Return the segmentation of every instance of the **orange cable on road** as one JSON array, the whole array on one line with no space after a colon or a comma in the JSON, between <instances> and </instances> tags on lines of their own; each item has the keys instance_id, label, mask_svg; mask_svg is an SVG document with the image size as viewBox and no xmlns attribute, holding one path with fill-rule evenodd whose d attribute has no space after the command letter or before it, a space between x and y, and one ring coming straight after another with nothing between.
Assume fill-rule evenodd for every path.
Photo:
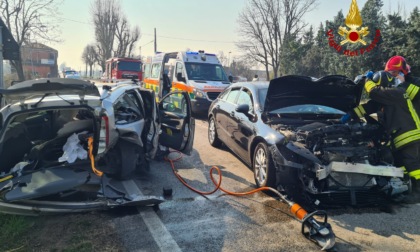
<instances>
[{"instance_id":1,"label":"orange cable on road","mask_svg":"<svg viewBox=\"0 0 420 252\"><path fill-rule=\"evenodd\" d=\"M195 192L202 195L207 195L212 194L218 190L220 190L228 195L241 196L249 195L264 190L268 190L278 195L280 199L289 205L289 211L292 213L296 220L302 223L302 227L301 232L306 238L314 242L322 248L323 251L331 248L335 245L335 235L332 230L331 225L327 223L327 214L323 211L316 211L310 214L298 204L289 200L279 192L273 188L269 187L262 187L246 192L239 193L226 190L221 187L222 177L220 169L213 165L210 170L210 177L215 187L212 191L204 192L196 189L187 184L183 178L178 174L175 168L174 162L178 161L182 158L182 154L178 151L170 151L170 153L176 152L180 155L172 160L165 156L166 161L170 162L173 171L175 175L186 187ZM312 217L316 215L324 217L324 221L320 222ZM218 183L213 176L213 170L216 170L219 176Z\"/></svg>"},{"instance_id":2,"label":"orange cable on road","mask_svg":"<svg viewBox=\"0 0 420 252\"><path fill-rule=\"evenodd\" d=\"M180 155L179 156L173 159L169 159L168 157L165 157L165 160L169 162L173 171L175 175L186 187L195 192L202 195L209 195L214 193L218 190L220 190L225 193L229 195L238 196L243 196L252 194L261 191L268 190L273 191L273 189L269 187L262 187L246 192L239 193L237 192L233 192L225 189L221 187L222 179L222 175L220 169L216 166L212 166L210 170L210 177L215 187L212 191L206 192L201 191L190 186L178 173L175 168L175 167L174 163L178 161L182 158L182 153L178 151L172 150L174 151L170 151L170 153L177 153ZM215 178L214 179L213 173L214 169L216 171L219 176L219 178L217 182Z\"/></svg>"}]
</instances>

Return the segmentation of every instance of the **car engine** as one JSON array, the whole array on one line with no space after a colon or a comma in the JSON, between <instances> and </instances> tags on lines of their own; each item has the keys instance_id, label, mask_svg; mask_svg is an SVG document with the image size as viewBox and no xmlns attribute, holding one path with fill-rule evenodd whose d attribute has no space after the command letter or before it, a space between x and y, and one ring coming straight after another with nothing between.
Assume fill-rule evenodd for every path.
<instances>
[{"instance_id":1,"label":"car engine","mask_svg":"<svg viewBox=\"0 0 420 252\"><path fill-rule=\"evenodd\" d=\"M335 124L329 125L322 123L315 122L310 124L299 127L295 130L296 141L302 144L316 156L321 160L323 164L328 164L333 161L356 163L364 163L368 162L373 165L392 163L392 155L383 155L386 149L382 147L387 139L383 137L382 129L379 125L365 124L358 123L350 124Z\"/></svg>"},{"instance_id":2,"label":"car engine","mask_svg":"<svg viewBox=\"0 0 420 252\"><path fill-rule=\"evenodd\" d=\"M307 149L320 160L322 164L326 165L333 161L355 163L369 163L373 165L386 164L391 164L393 160L388 148L384 146L387 140L380 125L358 123L350 124L329 124L321 122L314 122L303 126L293 127L284 127L284 125L277 125L277 130L288 138L289 143L291 141Z\"/></svg>"},{"instance_id":3,"label":"car engine","mask_svg":"<svg viewBox=\"0 0 420 252\"><path fill-rule=\"evenodd\" d=\"M406 191L407 187L401 178L389 176L383 176L353 171L357 166L364 167L371 165L373 167L392 167L393 161L391 150L387 144L388 140L383 130L379 124L356 123L346 124L336 124L329 122L313 122L308 124L296 126L272 125L287 138L289 145L296 146L291 149L299 157L293 162L299 162L305 167L299 174L299 179L303 185L304 190L322 201L331 200L332 192L341 192L339 198L334 198L334 202L348 201L354 205L359 203L357 199L362 195L367 202L376 199L374 195L370 195L372 187L382 191L387 195L395 195ZM327 171L332 163L339 166L349 167L349 171L342 170L338 171ZM317 174L326 170L326 175L321 177ZM368 191L369 196L365 196Z\"/></svg>"}]
</instances>

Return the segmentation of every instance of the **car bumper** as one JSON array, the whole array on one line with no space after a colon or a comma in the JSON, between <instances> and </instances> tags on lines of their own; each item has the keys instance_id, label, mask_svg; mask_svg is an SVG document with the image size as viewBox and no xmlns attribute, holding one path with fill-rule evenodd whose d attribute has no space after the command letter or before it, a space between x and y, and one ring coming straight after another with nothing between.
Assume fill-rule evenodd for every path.
<instances>
[{"instance_id":1,"label":"car bumper","mask_svg":"<svg viewBox=\"0 0 420 252\"><path fill-rule=\"evenodd\" d=\"M195 114L198 114L207 115L208 111L209 108L212 102L210 100L202 98L191 99L192 108L192 112Z\"/></svg>"},{"instance_id":2,"label":"car bumper","mask_svg":"<svg viewBox=\"0 0 420 252\"><path fill-rule=\"evenodd\" d=\"M0 201L0 212L10 214L31 216L48 215L54 214L75 213L87 212L91 211L106 210L121 206L144 206L157 205L165 201L162 197L154 196L140 196L133 200L117 201L102 199L102 200L86 202L66 202L52 201L30 200L26 200L8 203L6 202Z\"/></svg>"}]
</instances>

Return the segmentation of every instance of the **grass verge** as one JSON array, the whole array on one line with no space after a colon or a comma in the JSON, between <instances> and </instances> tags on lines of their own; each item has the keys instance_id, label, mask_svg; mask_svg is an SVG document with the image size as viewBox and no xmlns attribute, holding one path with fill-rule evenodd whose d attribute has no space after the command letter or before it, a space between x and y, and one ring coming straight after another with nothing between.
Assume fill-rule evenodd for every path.
<instances>
[{"instance_id":1,"label":"grass verge","mask_svg":"<svg viewBox=\"0 0 420 252\"><path fill-rule=\"evenodd\" d=\"M0 244L0 251L25 251L25 249L28 249L26 241L21 238L27 235L29 228L34 224L34 218L32 217L21 216L4 214L0 214L0 240L2 241Z\"/></svg>"},{"instance_id":2,"label":"grass verge","mask_svg":"<svg viewBox=\"0 0 420 252\"><path fill-rule=\"evenodd\" d=\"M35 251L61 251L66 252L109 251L124 251L124 247L115 228L110 220L110 216L99 212L89 212L91 213L71 214L46 216L32 217L3 214L0 213L0 238L2 242L0 244L0 251L12 252Z\"/></svg>"}]
</instances>

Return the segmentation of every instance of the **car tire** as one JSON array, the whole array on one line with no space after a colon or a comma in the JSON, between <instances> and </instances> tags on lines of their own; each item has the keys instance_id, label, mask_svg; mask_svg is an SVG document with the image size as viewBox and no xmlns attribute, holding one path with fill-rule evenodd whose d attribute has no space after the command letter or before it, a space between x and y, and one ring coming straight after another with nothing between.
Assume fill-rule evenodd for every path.
<instances>
[{"instance_id":1,"label":"car tire","mask_svg":"<svg viewBox=\"0 0 420 252\"><path fill-rule=\"evenodd\" d=\"M218 137L216 126L216 123L214 118L213 116L209 118L208 133L208 139L210 144L214 147L220 147L222 143Z\"/></svg>"},{"instance_id":2,"label":"car tire","mask_svg":"<svg viewBox=\"0 0 420 252\"><path fill-rule=\"evenodd\" d=\"M261 142L256 147L254 151L253 158L253 166L254 178L256 183L258 187L270 187L275 188L275 183L276 179L275 174L275 169L271 154L266 144Z\"/></svg>"}]
</instances>

